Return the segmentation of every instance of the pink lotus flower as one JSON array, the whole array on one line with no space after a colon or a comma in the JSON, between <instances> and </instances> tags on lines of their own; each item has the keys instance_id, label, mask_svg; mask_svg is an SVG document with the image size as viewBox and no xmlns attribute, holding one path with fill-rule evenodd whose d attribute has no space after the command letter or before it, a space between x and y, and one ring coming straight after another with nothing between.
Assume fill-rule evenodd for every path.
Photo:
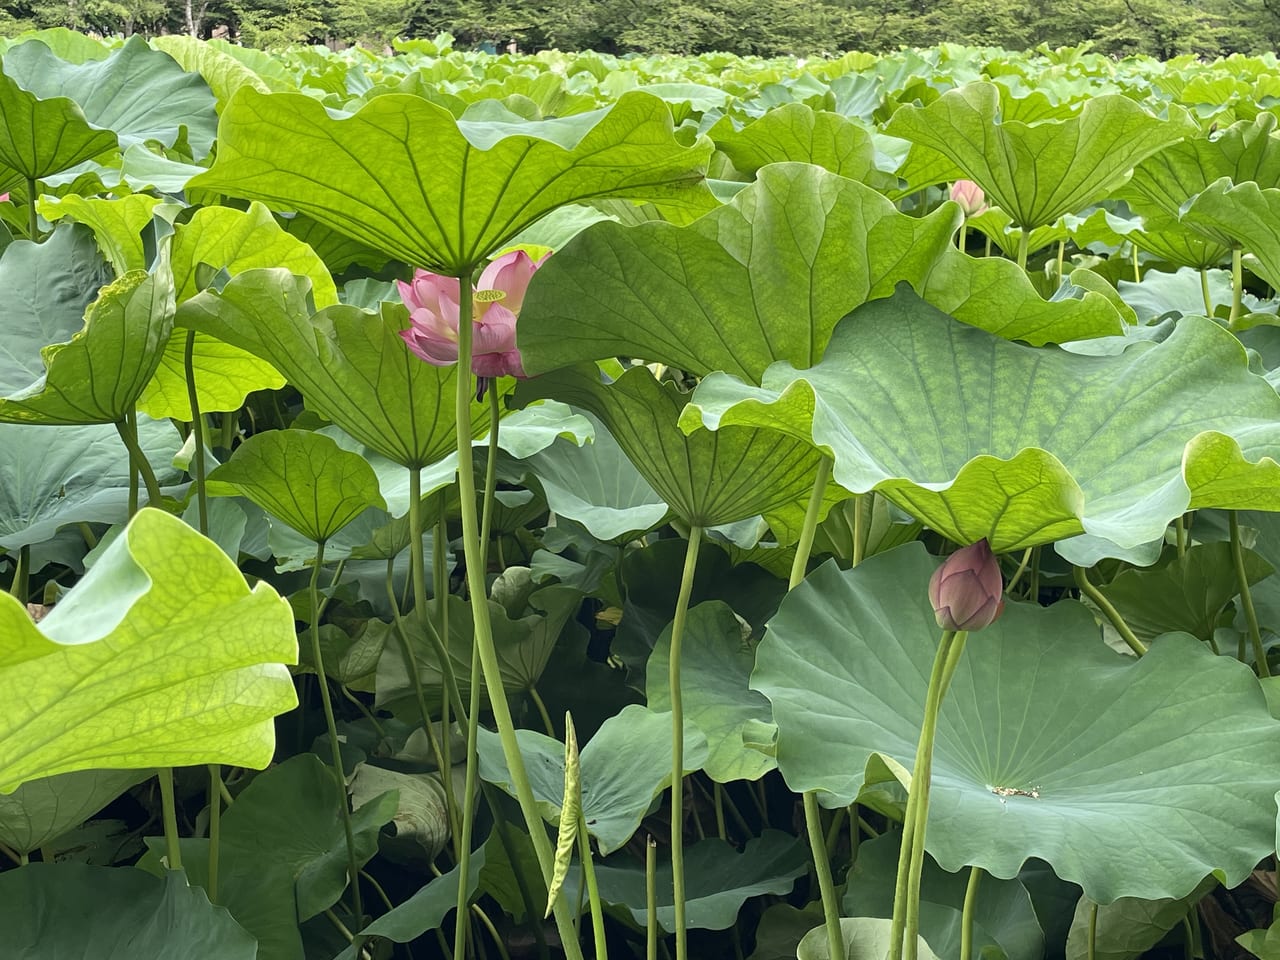
<instances>
[{"instance_id":1,"label":"pink lotus flower","mask_svg":"<svg viewBox=\"0 0 1280 960\"><path fill-rule=\"evenodd\" d=\"M473 330L472 373L485 380L507 375L523 378L525 373L516 343L516 321L531 277L546 260L546 256L535 262L524 251L514 251L495 259L482 272L473 291ZM399 333L414 354L432 365L447 366L458 361L458 330L460 319L459 280L418 269L410 283L397 282L401 298L410 311L410 327Z\"/></svg>"},{"instance_id":2,"label":"pink lotus flower","mask_svg":"<svg viewBox=\"0 0 1280 960\"><path fill-rule=\"evenodd\" d=\"M981 187L973 181L961 179L953 183L950 189L950 199L960 205L966 218L974 217L986 212L989 208L985 201L985 196Z\"/></svg>"},{"instance_id":3,"label":"pink lotus flower","mask_svg":"<svg viewBox=\"0 0 1280 960\"><path fill-rule=\"evenodd\" d=\"M951 554L934 573L930 580L928 591L938 625L945 630L978 630L988 626L998 618L1004 608L1002 575L998 563L985 538Z\"/></svg>"}]
</instances>

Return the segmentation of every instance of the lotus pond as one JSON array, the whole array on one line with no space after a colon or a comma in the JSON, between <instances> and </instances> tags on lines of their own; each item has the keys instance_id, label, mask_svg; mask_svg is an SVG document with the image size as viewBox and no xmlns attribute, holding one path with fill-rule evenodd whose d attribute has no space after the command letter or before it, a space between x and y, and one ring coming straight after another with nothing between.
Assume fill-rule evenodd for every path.
<instances>
[{"instance_id":1,"label":"lotus pond","mask_svg":"<svg viewBox=\"0 0 1280 960\"><path fill-rule=\"evenodd\" d=\"M1018 960L1280 957L1276 869L1280 599L1280 67L1275 58L1116 62L1079 49L1021 54L953 47L806 63L729 58L489 57L410 40L389 56L301 48L273 54L176 37L106 42L56 30L0 42L0 552L0 957L270 960L442 957Z\"/></svg>"}]
</instances>

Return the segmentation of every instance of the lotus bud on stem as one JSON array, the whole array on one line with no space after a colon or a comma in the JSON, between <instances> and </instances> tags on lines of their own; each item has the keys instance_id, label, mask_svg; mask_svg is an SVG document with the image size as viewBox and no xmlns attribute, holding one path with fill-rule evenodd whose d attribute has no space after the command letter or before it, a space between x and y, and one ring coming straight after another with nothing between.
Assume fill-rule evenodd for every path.
<instances>
[{"instance_id":1,"label":"lotus bud on stem","mask_svg":"<svg viewBox=\"0 0 1280 960\"><path fill-rule=\"evenodd\" d=\"M943 631L929 678L921 730L905 812L896 883L888 960L915 960L918 954L920 890L924 859L933 749L942 700L961 658L969 632L991 625L1004 610L1004 586L999 564L985 538L950 555L930 578L928 593L937 624Z\"/></svg>"}]
</instances>

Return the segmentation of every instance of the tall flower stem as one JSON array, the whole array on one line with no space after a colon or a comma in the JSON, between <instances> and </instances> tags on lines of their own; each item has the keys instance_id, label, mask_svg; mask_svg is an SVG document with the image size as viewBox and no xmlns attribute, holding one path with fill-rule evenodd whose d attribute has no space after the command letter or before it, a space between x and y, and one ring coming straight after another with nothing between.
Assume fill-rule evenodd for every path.
<instances>
[{"instance_id":1,"label":"tall flower stem","mask_svg":"<svg viewBox=\"0 0 1280 960\"><path fill-rule=\"evenodd\" d=\"M163 767L156 770L162 799L162 816L168 864L169 870L183 870L177 821L172 768Z\"/></svg>"},{"instance_id":2,"label":"tall flower stem","mask_svg":"<svg viewBox=\"0 0 1280 960\"><path fill-rule=\"evenodd\" d=\"M803 808L809 844L823 909L829 956L833 958L846 957L840 921L840 909L835 889L817 795L813 790L803 794ZM788 590L792 590L804 580L831 467L831 458L823 456L820 460L808 504L789 579ZM855 559L859 559L862 530L861 516L864 505L860 497L855 503L855 520L854 541Z\"/></svg>"},{"instance_id":3,"label":"tall flower stem","mask_svg":"<svg viewBox=\"0 0 1280 960\"><path fill-rule=\"evenodd\" d=\"M357 929L363 925L363 908L359 886L359 866L355 848L352 820L348 803L346 784L339 737L325 670L319 630L319 618L315 613L319 607L319 574L324 562L325 542L319 540L309 583L309 600L312 613L309 631L313 659L315 664L333 762L333 772L336 779L338 807L343 822L348 858L348 872L352 893L352 903Z\"/></svg>"},{"instance_id":4,"label":"tall flower stem","mask_svg":"<svg viewBox=\"0 0 1280 960\"><path fill-rule=\"evenodd\" d=\"M473 601L474 640L505 760L546 884L551 882L554 854L532 791L503 688L501 673L494 643L488 605L477 511L472 452L471 379L474 304L469 292L472 288L474 269L468 268L459 274L460 290L458 348L455 406L462 535L468 585ZM580 960L582 955L575 931L573 913L561 895L553 907L557 927L569 960Z\"/></svg>"},{"instance_id":5,"label":"tall flower stem","mask_svg":"<svg viewBox=\"0 0 1280 960\"><path fill-rule=\"evenodd\" d=\"M588 895L592 923L594 946L594 960L607 960L608 954L603 915L602 904L599 892L585 816L579 810L579 820L577 837L579 848L579 857Z\"/></svg>"},{"instance_id":6,"label":"tall flower stem","mask_svg":"<svg viewBox=\"0 0 1280 960\"><path fill-rule=\"evenodd\" d=\"M37 180L28 176L25 183L27 196L28 220L28 238L33 242L39 242L38 217L36 202Z\"/></svg>"},{"instance_id":7,"label":"tall flower stem","mask_svg":"<svg viewBox=\"0 0 1280 960\"><path fill-rule=\"evenodd\" d=\"M1029 252L1030 227L1022 226L1020 230L1017 253L1017 264L1025 273Z\"/></svg>"},{"instance_id":8,"label":"tall flower stem","mask_svg":"<svg viewBox=\"0 0 1280 960\"><path fill-rule=\"evenodd\" d=\"M983 869L975 865L970 867L970 871L963 903L961 931L960 960L972 960L973 952L973 935L974 917L978 891L983 874Z\"/></svg>"},{"instance_id":9,"label":"tall flower stem","mask_svg":"<svg viewBox=\"0 0 1280 960\"><path fill-rule=\"evenodd\" d=\"M931 671L926 696L924 713L905 814L898 864L890 939L889 960L900 960L904 954L909 958L915 958L917 951L912 929L912 919L918 936L919 880L916 865L918 848L920 869L923 865L924 841L924 826L927 822L928 800L933 749L937 721L948 675L948 665L957 636L962 650L964 632L944 631L942 635Z\"/></svg>"},{"instance_id":10,"label":"tall flower stem","mask_svg":"<svg viewBox=\"0 0 1280 960\"><path fill-rule=\"evenodd\" d=\"M1228 510L1230 543L1236 577L1249 634L1253 647L1257 671L1261 677L1271 677L1270 669L1262 642L1258 618L1252 599L1247 573L1245 567L1237 511Z\"/></svg>"},{"instance_id":11,"label":"tall flower stem","mask_svg":"<svg viewBox=\"0 0 1280 960\"><path fill-rule=\"evenodd\" d=\"M1137 656L1146 654L1147 648L1127 624L1120 613L1098 588L1092 584L1085 569L1079 566L1073 566L1074 577L1081 592L1091 600L1108 619L1124 641Z\"/></svg>"},{"instance_id":12,"label":"tall flower stem","mask_svg":"<svg viewBox=\"0 0 1280 960\"><path fill-rule=\"evenodd\" d=\"M1205 309L1205 317L1213 317L1213 307L1208 277L1206 269L1202 267L1199 271L1200 282L1202 297Z\"/></svg>"},{"instance_id":13,"label":"tall flower stem","mask_svg":"<svg viewBox=\"0 0 1280 960\"><path fill-rule=\"evenodd\" d=\"M687 960L687 930L683 846L683 819L684 723L680 670L683 637L703 528L695 523L690 527L685 560L672 626L669 662L669 687L672 715L671 849L675 920L676 960Z\"/></svg>"},{"instance_id":14,"label":"tall flower stem","mask_svg":"<svg viewBox=\"0 0 1280 960\"><path fill-rule=\"evenodd\" d=\"M474 827L475 799L478 781L478 759L479 695L481 683L481 668L478 643L473 643L470 666L468 711L466 715L467 742L462 821L459 845L460 880L457 904L457 916L464 917L469 888L468 877L470 866L472 836ZM490 425L480 540L483 571L487 570L487 556L496 479L500 402L496 387L490 387ZM467 925L460 922L455 927L454 956L464 956ZM487 605L487 589L471 596L473 610L478 603ZM459 369L459 378L468 379Z\"/></svg>"}]
</instances>

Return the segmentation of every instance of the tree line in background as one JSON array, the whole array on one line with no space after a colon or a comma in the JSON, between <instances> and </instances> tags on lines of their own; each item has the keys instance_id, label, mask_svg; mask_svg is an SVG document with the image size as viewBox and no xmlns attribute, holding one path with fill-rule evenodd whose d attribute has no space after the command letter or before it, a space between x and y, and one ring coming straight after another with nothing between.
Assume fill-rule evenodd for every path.
<instances>
[{"instance_id":1,"label":"tree line in background","mask_svg":"<svg viewBox=\"0 0 1280 960\"><path fill-rule=\"evenodd\" d=\"M743 55L811 55L856 49L875 52L947 42L1025 49L1044 43L1054 47L1092 41L1096 50L1118 56L1143 53L1165 59L1186 53L1208 57L1275 50L1280 43L1280 0L1095 0L1087 5L1068 0L644 0L356 0L9 0L0 3L0 32L10 34L34 27L64 26L98 34L183 33L206 37L217 33L260 47L309 42L386 44L393 38L453 33L459 46L505 47L514 41L523 53L548 48L626 53L723 51Z\"/></svg>"}]
</instances>

